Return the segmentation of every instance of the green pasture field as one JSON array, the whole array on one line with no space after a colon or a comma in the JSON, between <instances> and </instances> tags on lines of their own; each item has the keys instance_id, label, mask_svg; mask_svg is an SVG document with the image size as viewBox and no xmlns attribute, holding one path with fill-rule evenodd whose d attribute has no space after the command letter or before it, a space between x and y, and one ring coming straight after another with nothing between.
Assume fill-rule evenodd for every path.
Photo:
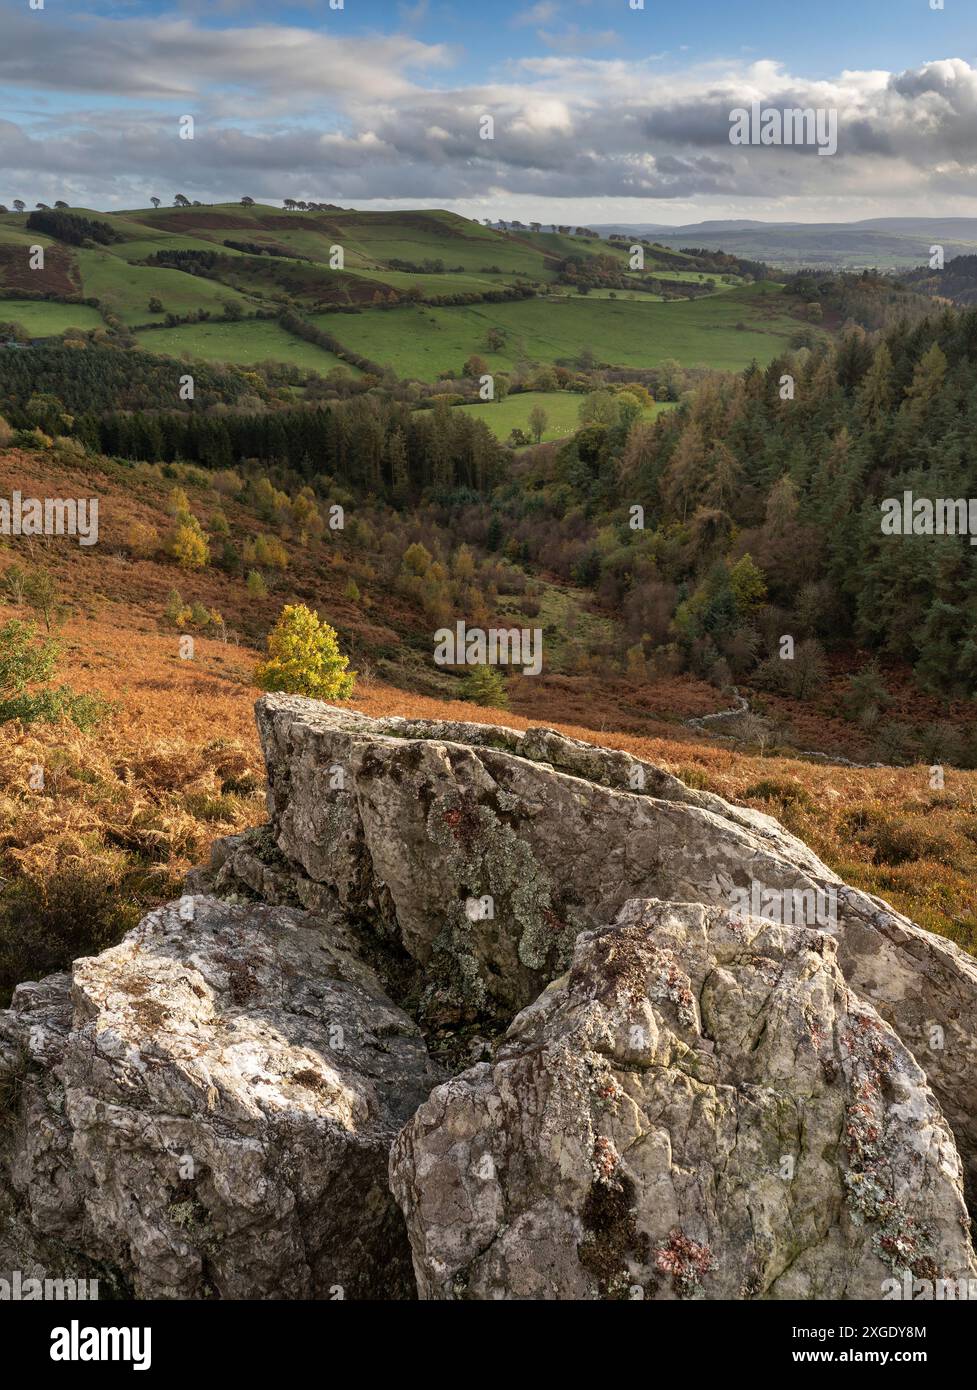
<instances>
[{"instance_id":1,"label":"green pasture field","mask_svg":"<svg viewBox=\"0 0 977 1390\"><path fill-rule=\"evenodd\" d=\"M246 366L269 360L291 363L303 370L312 370L324 376L336 367L344 367L355 375L357 369L349 367L334 354L290 335L274 320L246 320L235 322L214 321L143 332L136 335L140 347L152 353L180 358L185 355L207 361L217 361Z\"/></svg>"},{"instance_id":2,"label":"green pasture field","mask_svg":"<svg viewBox=\"0 0 977 1390\"><path fill-rule=\"evenodd\" d=\"M22 324L31 337L44 337L61 335L67 328L78 328L86 331L105 325L97 310L86 305L70 304L41 300L0 299L0 320Z\"/></svg>"},{"instance_id":3,"label":"green pasture field","mask_svg":"<svg viewBox=\"0 0 977 1390\"><path fill-rule=\"evenodd\" d=\"M529 416L535 406L541 406L547 414L548 424L542 435L543 442L567 438L580 428L579 412L585 396L573 392L558 391L554 392L525 392L511 394L501 401L457 406L458 410L484 421L499 439L506 441L513 429L519 428L530 434ZM643 412L644 418L651 420L664 410L672 408L672 403L655 403Z\"/></svg>"},{"instance_id":4,"label":"green pasture field","mask_svg":"<svg viewBox=\"0 0 977 1390\"><path fill-rule=\"evenodd\" d=\"M697 300L659 303L571 296L556 302L545 299L446 308L408 307L343 316L321 315L312 319L350 348L383 365L391 365L399 376L431 381L448 368L459 371L472 352L481 355L493 371L511 370L520 363L576 362L584 348L591 349L598 362L629 367L650 367L670 358L685 366L705 366L723 370L741 370L754 359L766 363L783 350L802 325L781 307L781 286L768 282ZM495 327L506 333L505 345L496 352L487 347L487 333Z\"/></svg>"}]
</instances>

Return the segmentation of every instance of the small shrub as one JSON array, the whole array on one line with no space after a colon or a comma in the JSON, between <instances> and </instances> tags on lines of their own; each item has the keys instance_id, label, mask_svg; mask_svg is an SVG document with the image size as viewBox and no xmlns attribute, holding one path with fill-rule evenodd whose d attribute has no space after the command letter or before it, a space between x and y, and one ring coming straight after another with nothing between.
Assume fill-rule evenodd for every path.
<instances>
[{"instance_id":1,"label":"small shrub","mask_svg":"<svg viewBox=\"0 0 977 1390\"><path fill-rule=\"evenodd\" d=\"M165 611L166 620L175 627L182 629L189 624L191 616L191 609L189 605L185 604L179 592L173 588L169 594Z\"/></svg>"},{"instance_id":2,"label":"small shrub","mask_svg":"<svg viewBox=\"0 0 977 1390\"><path fill-rule=\"evenodd\" d=\"M128 528L126 535L126 544L130 553L140 558L147 558L155 552L159 544L159 533L155 527L139 521L134 521Z\"/></svg>"},{"instance_id":3,"label":"small shrub","mask_svg":"<svg viewBox=\"0 0 977 1390\"><path fill-rule=\"evenodd\" d=\"M76 694L67 686L50 687L46 683L53 677L59 652L58 644L48 639L40 639L36 625L14 619L0 627L0 724L16 720L24 724L37 722L54 723L67 719L81 729L91 728L109 711L110 705L99 696Z\"/></svg>"},{"instance_id":4,"label":"small shrub","mask_svg":"<svg viewBox=\"0 0 977 1390\"><path fill-rule=\"evenodd\" d=\"M774 778L765 778L745 788L742 794L744 798L777 802L783 805L794 805L807 810L814 809L816 803L806 789L799 783L778 780Z\"/></svg>"}]
</instances>

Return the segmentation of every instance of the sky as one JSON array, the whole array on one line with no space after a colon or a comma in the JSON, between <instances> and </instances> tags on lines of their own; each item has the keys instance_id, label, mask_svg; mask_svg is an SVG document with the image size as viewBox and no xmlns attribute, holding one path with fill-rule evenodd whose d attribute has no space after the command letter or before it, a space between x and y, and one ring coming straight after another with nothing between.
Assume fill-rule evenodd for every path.
<instances>
[{"instance_id":1,"label":"sky","mask_svg":"<svg viewBox=\"0 0 977 1390\"><path fill-rule=\"evenodd\" d=\"M840 221L886 216L977 216L977 0L744 0L379 0L208 0L0 0L0 203L54 201L114 211L181 194L202 202L309 200L366 208L444 207L471 217L582 223L642 222L674 225L709 219ZM837 153L822 156L814 145L731 145L730 112L756 102L763 111L798 107L837 112Z\"/></svg>"}]
</instances>

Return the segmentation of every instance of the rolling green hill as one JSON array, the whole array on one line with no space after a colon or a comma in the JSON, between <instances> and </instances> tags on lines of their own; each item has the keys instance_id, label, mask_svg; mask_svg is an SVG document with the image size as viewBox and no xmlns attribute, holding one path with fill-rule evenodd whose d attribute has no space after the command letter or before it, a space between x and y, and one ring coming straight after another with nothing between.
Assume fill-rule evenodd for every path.
<instances>
[{"instance_id":1,"label":"rolling green hill","mask_svg":"<svg viewBox=\"0 0 977 1390\"><path fill-rule=\"evenodd\" d=\"M497 371L557 362L574 366L585 352L601 365L643 369L670 358L684 365L734 369L775 356L800 326L778 284L752 284L735 265L647 247L644 272L630 271L627 247L591 237L522 230L500 231L443 211L291 211L260 205L223 204L103 213L89 209L63 209L68 220L49 234L29 225L30 214L0 215L0 288L5 320L20 323L31 337L58 336L70 327L90 333L100 328L151 353L243 364L272 360L324 375L339 364L331 345L412 380L431 381L478 353ZM336 341L322 346L297 336L295 315ZM40 244L46 252L43 270L27 266L28 247ZM76 244L74 218L85 218L88 232L103 239ZM289 331L275 320L286 308L293 317ZM342 269L334 267L336 248L342 248Z\"/></svg>"},{"instance_id":2,"label":"rolling green hill","mask_svg":"<svg viewBox=\"0 0 977 1390\"><path fill-rule=\"evenodd\" d=\"M86 296L98 298L102 305L128 325L164 322L168 311L181 316L202 308L218 315L228 302L236 302L245 312L253 307L247 298L233 289L174 269L134 264L102 248L77 250L76 258ZM149 299L158 299L163 306L163 311L155 312L149 308Z\"/></svg>"}]
</instances>

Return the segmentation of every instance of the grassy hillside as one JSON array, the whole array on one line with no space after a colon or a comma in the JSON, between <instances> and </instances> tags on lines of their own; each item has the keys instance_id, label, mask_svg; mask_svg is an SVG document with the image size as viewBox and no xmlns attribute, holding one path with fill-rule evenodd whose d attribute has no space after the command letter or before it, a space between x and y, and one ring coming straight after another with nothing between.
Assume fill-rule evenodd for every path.
<instances>
[{"instance_id":1,"label":"grassy hillside","mask_svg":"<svg viewBox=\"0 0 977 1390\"><path fill-rule=\"evenodd\" d=\"M427 380L450 368L458 371L469 355L478 352L494 370L513 370L522 360L573 363L588 346L599 362L638 368L673 359L685 366L708 366L723 370L739 370L755 359L766 362L785 349L800 324L788 314L778 284L759 284L701 300L653 304L577 296L554 301L533 301L445 308L409 307L344 317L320 316L314 321L338 335L343 344L405 375ZM501 328L506 336L505 346L493 352L486 344L492 328Z\"/></svg>"},{"instance_id":2,"label":"grassy hillside","mask_svg":"<svg viewBox=\"0 0 977 1390\"><path fill-rule=\"evenodd\" d=\"M345 365L332 353L314 344L304 342L291 336L275 321L248 321L240 322L213 322L189 324L137 334L138 346L151 353L177 357L187 355L207 361L218 361L248 366L268 360L286 362L324 375L334 368Z\"/></svg>"},{"instance_id":3,"label":"grassy hillside","mask_svg":"<svg viewBox=\"0 0 977 1390\"><path fill-rule=\"evenodd\" d=\"M76 259L85 294L98 299L108 312L130 325L165 322L167 312L182 316L201 309L219 315L228 302L234 302L244 311L254 307L246 297L231 288L206 279L163 267L137 265L101 249L78 249ZM159 312L149 308L150 299L158 299L163 307Z\"/></svg>"},{"instance_id":4,"label":"grassy hillside","mask_svg":"<svg viewBox=\"0 0 977 1390\"><path fill-rule=\"evenodd\" d=\"M0 293L44 294L52 300L83 298L94 303L74 310L26 299L5 314L35 336L57 336L70 326L89 331L105 325L135 329L140 347L217 362L251 363L267 358L323 373L336 363L329 354L265 324L214 326L213 319L297 311L364 358L390 366L400 375L429 381L478 351L496 369L574 359L588 346L600 362L641 369L671 357L685 364L731 369L777 354L797 325L774 301L775 287L743 284L731 265L721 274L673 251L647 249L644 276L629 270L627 247L593 238L549 232L499 231L444 211L307 212L230 204L203 207L144 209L115 214L79 208L67 211L108 229L106 244L76 245L28 226L28 213L0 216ZM588 295L558 280L569 257L577 266L602 266L612 285L594 283ZM28 247L36 243L45 248L45 267L33 272L27 265ZM507 334L505 347L487 352L484 337L493 326ZM485 303L483 296L524 292L530 286L537 297ZM455 296L483 301L442 306L429 301ZM659 301L685 289L708 298ZM328 306L356 306L354 315L323 312ZM168 323L167 335L145 332L143 326ZM343 269L330 263L336 248L343 249Z\"/></svg>"},{"instance_id":5,"label":"grassy hillside","mask_svg":"<svg viewBox=\"0 0 977 1390\"><path fill-rule=\"evenodd\" d=\"M71 327L89 331L102 326L102 320L97 310L84 304L65 304L54 301L36 300L0 299L0 320L22 325L30 337L44 337L61 334Z\"/></svg>"}]
</instances>

